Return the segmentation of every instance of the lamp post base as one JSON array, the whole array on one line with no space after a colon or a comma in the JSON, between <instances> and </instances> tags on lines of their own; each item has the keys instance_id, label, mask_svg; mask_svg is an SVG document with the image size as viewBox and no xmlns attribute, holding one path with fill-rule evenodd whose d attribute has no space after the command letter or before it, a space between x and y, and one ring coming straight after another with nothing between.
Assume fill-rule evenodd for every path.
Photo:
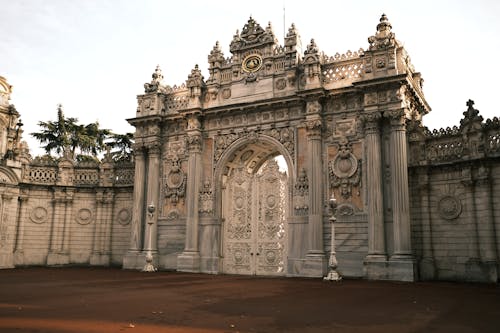
<instances>
[{"instance_id":1,"label":"lamp post base","mask_svg":"<svg viewBox=\"0 0 500 333\"><path fill-rule=\"evenodd\" d=\"M328 274L323 280L326 281L341 281L342 279L342 278L338 273L337 271L333 270L331 270Z\"/></svg>"},{"instance_id":2,"label":"lamp post base","mask_svg":"<svg viewBox=\"0 0 500 333\"><path fill-rule=\"evenodd\" d=\"M142 272L156 272L157 270L152 263L153 261L153 256L151 252L152 251L148 251L146 255L146 263L143 269L142 268Z\"/></svg>"}]
</instances>

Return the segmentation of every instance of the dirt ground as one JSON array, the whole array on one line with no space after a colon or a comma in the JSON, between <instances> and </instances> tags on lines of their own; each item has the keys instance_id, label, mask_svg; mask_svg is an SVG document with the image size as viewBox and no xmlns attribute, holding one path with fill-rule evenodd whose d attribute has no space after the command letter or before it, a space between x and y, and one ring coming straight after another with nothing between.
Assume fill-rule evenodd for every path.
<instances>
[{"instance_id":1,"label":"dirt ground","mask_svg":"<svg viewBox=\"0 0 500 333\"><path fill-rule=\"evenodd\" d=\"M193 274L166 272L147 273L106 268L25 268L10 270L0 270L0 332L169 332L173 333L252 332L382 332L386 333L405 332L500 332L500 285L446 283L405 283L346 280L336 283L313 279L289 278L262 278L239 276Z\"/></svg>"}]
</instances>

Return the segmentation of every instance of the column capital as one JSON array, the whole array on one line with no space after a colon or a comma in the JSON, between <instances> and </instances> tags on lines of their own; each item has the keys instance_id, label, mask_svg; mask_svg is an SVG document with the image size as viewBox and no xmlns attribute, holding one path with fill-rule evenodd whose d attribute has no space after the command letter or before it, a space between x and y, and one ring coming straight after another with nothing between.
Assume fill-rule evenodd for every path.
<instances>
[{"instance_id":1,"label":"column capital","mask_svg":"<svg viewBox=\"0 0 500 333\"><path fill-rule=\"evenodd\" d=\"M197 130L190 132L186 137L186 142L189 152L200 152L202 149L202 138L201 131Z\"/></svg>"},{"instance_id":2,"label":"column capital","mask_svg":"<svg viewBox=\"0 0 500 333\"><path fill-rule=\"evenodd\" d=\"M406 123L406 120L405 113L404 109L394 109L392 110L388 110L383 113L384 117L388 119L389 119L391 126L394 129L403 129Z\"/></svg>"},{"instance_id":3,"label":"column capital","mask_svg":"<svg viewBox=\"0 0 500 333\"><path fill-rule=\"evenodd\" d=\"M155 142L148 144L146 147L150 156L156 156L160 154L161 149L161 145L157 142Z\"/></svg>"},{"instance_id":4,"label":"column capital","mask_svg":"<svg viewBox=\"0 0 500 333\"><path fill-rule=\"evenodd\" d=\"M315 139L320 138L323 126L322 118L318 115L310 115L312 116L306 118L305 122L305 126L307 130L307 136L312 139L317 138Z\"/></svg>"},{"instance_id":5,"label":"column capital","mask_svg":"<svg viewBox=\"0 0 500 333\"><path fill-rule=\"evenodd\" d=\"M380 121L383 115L379 112L368 112L370 113L363 114L360 118L360 119L364 126L365 132L366 133L378 133L380 130Z\"/></svg>"},{"instance_id":6,"label":"column capital","mask_svg":"<svg viewBox=\"0 0 500 333\"><path fill-rule=\"evenodd\" d=\"M145 147L144 146L142 143L136 143L132 144L132 151L135 159L139 158L143 158L144 156Z\"/></svg>"}]
</instances>

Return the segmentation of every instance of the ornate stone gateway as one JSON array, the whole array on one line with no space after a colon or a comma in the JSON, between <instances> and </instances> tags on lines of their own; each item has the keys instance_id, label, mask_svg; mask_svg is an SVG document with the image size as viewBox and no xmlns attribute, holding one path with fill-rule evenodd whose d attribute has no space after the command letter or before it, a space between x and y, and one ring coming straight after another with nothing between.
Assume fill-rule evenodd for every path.
<instances>
[{"instance_id":1,"label":"ornate stone gateway","mask_svg":"<svg viewBox=\"0 0 500 333\"><path fill-rule=\"evenodd\" d=\"M421 89L421 76L414 69L407 53L395 37L387 17L383 14L374 36L369 38L369 49L327 57L311 39L303 52L298 30L292 25L285 36L284 45L280 45L270 25L262 28L252 17L234 36L228 48L232 55L227 59L217 42L208 56L208 79L203 78L199 65L194 66L184 85L171 87L163 84L161 70L157 68L150 83L145 84L145 93L139 96L136 117L128 120L135 128L135 178L130 248L123 260L125 268L143 268L145 251L152 251L155 265L160 268L194 272L321 277L326 274L331 234L328 219L327 202L333 194L339 201L339 216L336 236L339 269L343 275L402 280L414 280L416 272L415 259L411 249L406 124L410 120L419 121L429 110ZM279 172L273 158L282 155L288 168L287 177Z\"/></svg>"},{"instance_id":2,"label":"ornate stone gateway","mask_svg":"<svg viewBox=\"0 0 500 333\"><path fill-rule=\"evenodd\" d=\"M224 205L223 260L224 272L232 274L281 275L285 274L285 232L286 226L285 221L287 213L286 204L286 174L279 171L279 166L275 160L270 160L255 174L250 174L242 164L228 177L224 200L228 204Z\"/></svg>"}]
</instances>

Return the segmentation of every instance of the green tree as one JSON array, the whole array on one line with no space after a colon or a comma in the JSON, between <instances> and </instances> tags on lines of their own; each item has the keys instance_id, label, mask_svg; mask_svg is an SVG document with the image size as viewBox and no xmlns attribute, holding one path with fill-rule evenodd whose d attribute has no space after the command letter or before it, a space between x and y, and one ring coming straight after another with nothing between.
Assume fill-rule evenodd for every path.
<instances>
[{"instance_id":1,"label":"green tree","mask_svg":"<svg viewBox=\"0 0 500 333\"><path fill-rule=\"evenodd\" d=\"M62 105L59 104L57 111L57 121L39 121L38 124L41 128L40 132L31 133L31 135L41 143L47 154L51 154L54 150L56 154L61 156L65 150L69 150L74 158L81 160L85 160L85 156L91 156L96 160L98 154L106 149L105 140L112 134L110 130L100 128L98 121L86 125L78 124L78 119L70 117L66 118L63 112Z\"/></svg>"},{"instance_id":2,"label":"green tree","mask_svg":"<svg viewBox=\"0 0 500 333\"><path fill-rule=\"evenodd\" d=\"M133 137L133 133L119 134L112 133L110 136L110 140L107 144L114 150L112 152L113 160L120 161L129 160L132 151Z\"/></svg>"},{"instance_id":3,"label":"green tree","mask_svg":"<svg viewBox=\"0 0 500 333\"><path fill-rule=\"evenodd\" d=\"M49 156L53 150L59 155L62 155L66 146L67 148L69 144L69 132L68 128L71 129L75 124L77 120L76 118L65 118L63 112L62 106L60 103L57 108L57 121L39 121L37 125L41 128L40 132L31 133L31 136L38 140L43 145L41 146Z\"/></svg>"}]
</instances>

